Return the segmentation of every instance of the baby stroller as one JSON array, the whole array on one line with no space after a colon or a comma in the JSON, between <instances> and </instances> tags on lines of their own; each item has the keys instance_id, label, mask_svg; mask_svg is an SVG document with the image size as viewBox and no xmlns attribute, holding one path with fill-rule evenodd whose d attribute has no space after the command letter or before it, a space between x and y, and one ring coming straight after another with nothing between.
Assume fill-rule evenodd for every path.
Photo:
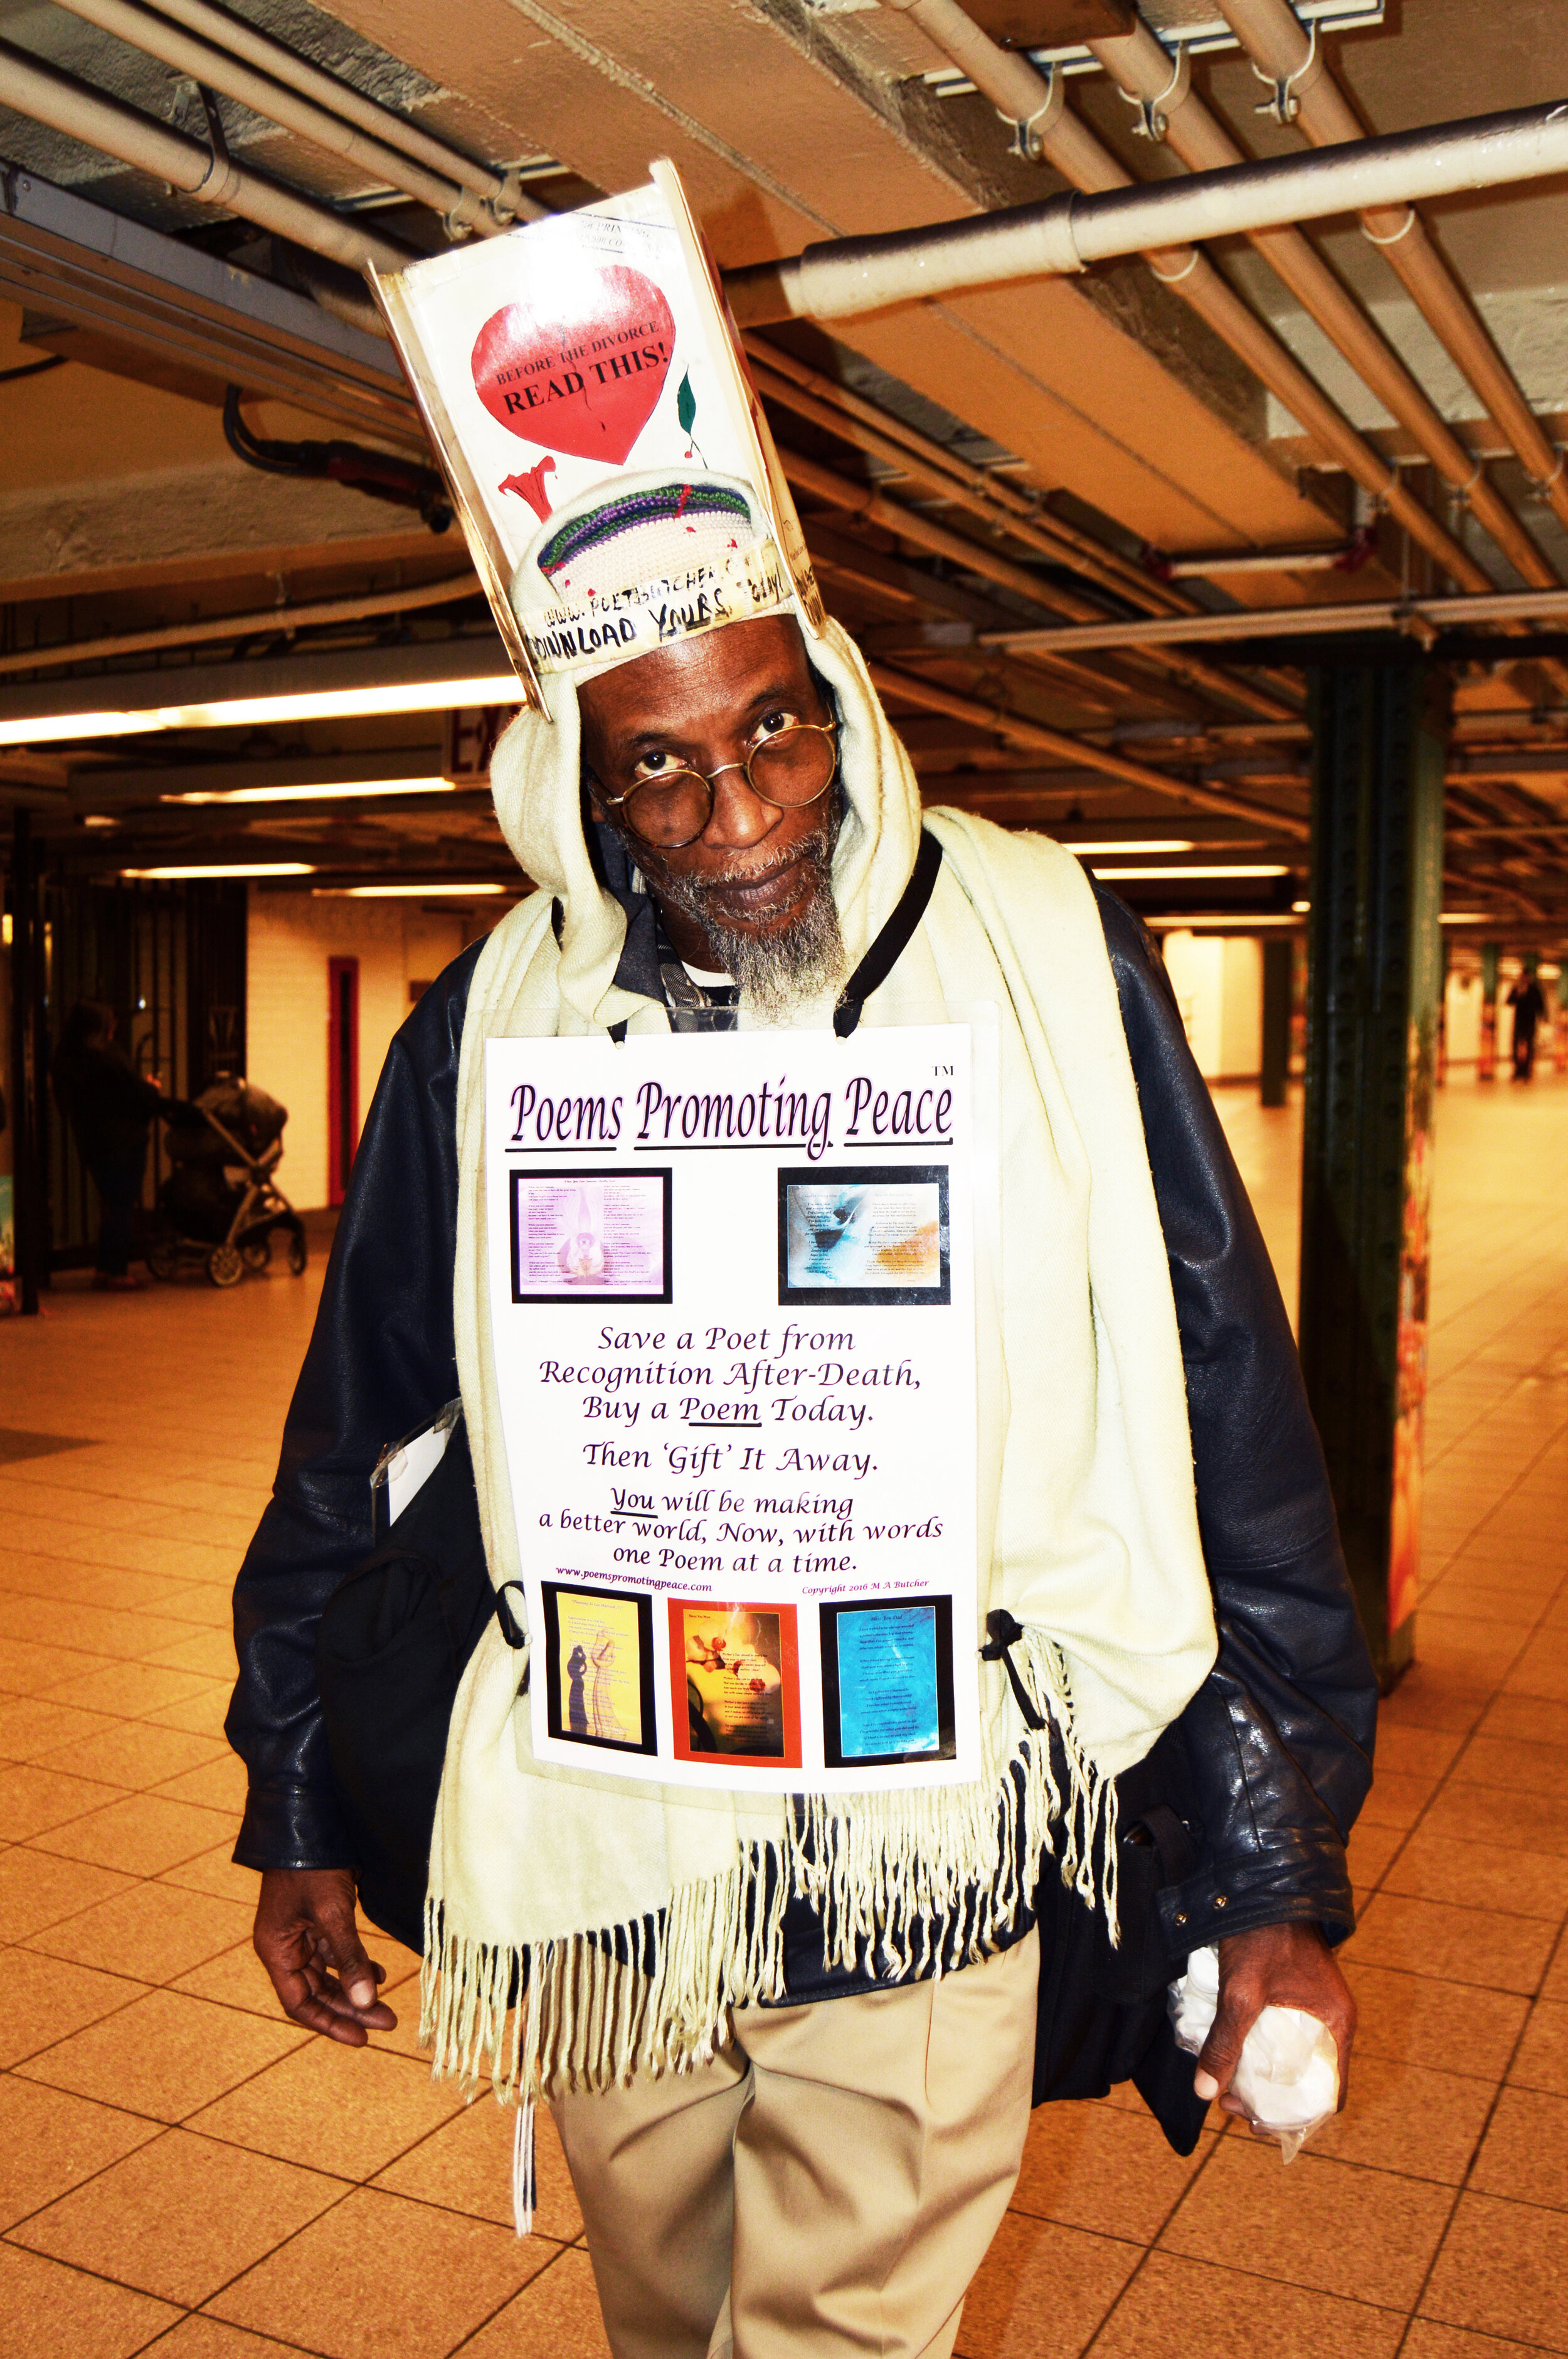
<instances>
[{"instance_id":1,"label":"baby stroller","mask_svg":"<svg viewBox=\"0 0 1568 2359\"><path fill-rule=\"evenodd\" d=\"M303 1223L272 1178L283 1152L281 1135L287 1119L286 1108L242 1078L212 1082L192 1103L200 1120L170 1122L165 1140L174 1168L159 1191L159 1223L146 1249L146 1267L158 1280L174 1281L185 1268L203 1265L212 1284L225 1288L239 1283L247 1268L260 1272L271 1263L275 1230L286 1233L288 1268L297 1277L307 1267L307 1243Z\"/></svg>"}]
</instances>

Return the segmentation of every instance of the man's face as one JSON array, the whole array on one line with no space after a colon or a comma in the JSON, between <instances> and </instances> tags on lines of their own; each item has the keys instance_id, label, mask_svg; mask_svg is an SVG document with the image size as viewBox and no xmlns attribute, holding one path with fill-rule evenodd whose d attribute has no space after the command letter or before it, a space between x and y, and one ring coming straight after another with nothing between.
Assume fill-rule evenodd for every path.
<instances>
[{"instance_id":1,"label":"man's face","mask_svg":"<svg viewBox=\"0 0 1568 2359\"><path fill-rule=\"evenodd\" d=\"M769 616L719 627L635 659L583 685L579 692L583 745L596 811L614 824L654 891L667 885L687 910L698 910L708 932L772 939L800 922L822 892L838 822L838 798L832 791L813 804L784 809L760 799L740 767L760 735L789 720L824 725L833 719L814 683L802 635L792 616ZM639 780L679 766L715 777L712 816L699 839L677 850L648 846L636 834L635 808L613 804Z\"/></svg>"}]
</instances>

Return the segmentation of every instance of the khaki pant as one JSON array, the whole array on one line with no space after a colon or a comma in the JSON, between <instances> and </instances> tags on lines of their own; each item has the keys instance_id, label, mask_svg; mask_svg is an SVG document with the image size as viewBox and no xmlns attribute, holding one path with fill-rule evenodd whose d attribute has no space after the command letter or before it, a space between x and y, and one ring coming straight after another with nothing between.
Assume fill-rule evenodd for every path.
<instances>
[{"instance_id":1,"label":"khaki pant","mask_svg":"<svg viewBox=\"0 0 1568 2359\"><path fill-rule=\"evenodd\" d=\"M607 2332L616 2359L951 2359L968 2287L1004 2212L1018 2174L1029 2119L1039 1946L1034 1933L1009 1951L939 1981L790 2008L737 2010L731 2040L708 2067L596 2095L565 2095L553 2107L581 2207Z\"/></svg>"}]
</instances>

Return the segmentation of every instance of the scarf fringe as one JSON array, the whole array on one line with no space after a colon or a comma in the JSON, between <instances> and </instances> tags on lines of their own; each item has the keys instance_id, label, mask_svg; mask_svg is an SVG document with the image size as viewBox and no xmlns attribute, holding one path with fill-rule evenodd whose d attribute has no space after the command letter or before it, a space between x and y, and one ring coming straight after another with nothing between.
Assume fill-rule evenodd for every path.
<instances>
[{"instance_id":1,"label":"scarf fringe","mask_svg":"<svg viewBox=\"0 0 1568 2359\"><path fill-rule=\"evenodd\" d=\"M1047 1728L1020 1736L1000 1772L956 1788L924 1788L847 1798L811 1796L792 1816L785 1847L753 1843L728 1874L681 1886L654 1919L526 1946L489 1943L451 1930L439 1894L427 1897L420 2039L433 2053L433 2074L475 2091L486 2074L501 2102L626 2084L639 2072L688 2071L710 2060L726 2038L730 2008L785 1997L783 1917L792 1896L809 1898L823 1919L825 1967L867 1961L889 1979L949 1972L983 1958L1031 1898L1019 1865L1053 1854L1063 1884L1088 1908L1103 1908L1111 1943L1119 1942L1116 1779L1098 1770L1076 1740L1065 1658L1045 1636L1026 1632L1019 1671ZM936 1922L948 1927L946 1940L933 1951L929 1932ZM1065 1774L1059 1781L1053 1759L1053 1736Z\"/></svg>"}]
</instances>

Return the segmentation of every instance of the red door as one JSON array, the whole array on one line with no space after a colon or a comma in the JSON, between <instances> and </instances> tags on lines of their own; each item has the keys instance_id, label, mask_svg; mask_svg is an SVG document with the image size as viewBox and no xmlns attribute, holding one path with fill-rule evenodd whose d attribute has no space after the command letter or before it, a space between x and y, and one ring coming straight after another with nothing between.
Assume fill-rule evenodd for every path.
<instances>
[{"instance_id":1,"label":"red door","mask_svg":"<svg viewBox=\"0 0 1568 2359\"><path fill-rule=\"evenodd\" d=\"M352 956L329 959L329 1202L335 1206L342 1203L359 1136L359 961Z\"/></svg>"}]
</instances>

